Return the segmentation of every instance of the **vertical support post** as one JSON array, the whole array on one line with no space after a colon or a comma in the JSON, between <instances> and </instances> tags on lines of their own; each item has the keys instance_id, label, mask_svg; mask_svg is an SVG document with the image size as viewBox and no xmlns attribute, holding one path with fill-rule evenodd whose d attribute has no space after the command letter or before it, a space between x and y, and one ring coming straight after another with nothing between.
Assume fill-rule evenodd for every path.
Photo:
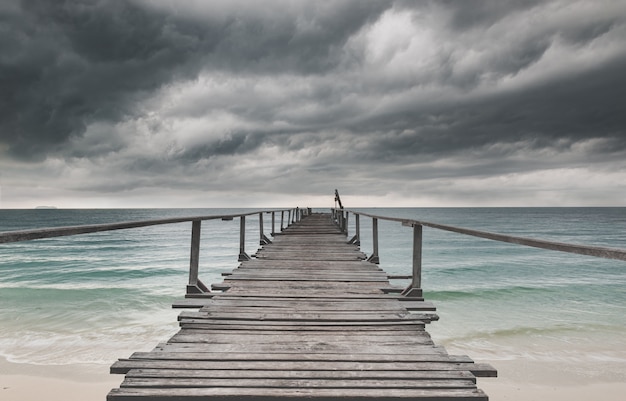
<instances>
[{"instance_id":1,"label":"vertical support post","mask_svg":"<svg viewBox=\"0 0 626 401\"><path fill-rule=\"evenodd\" d=\"M349 222L349 212L346 211L344 223L343 231L346 236L348 236Z\"/></svg>"},{"instance_id":2,"label":"vertical support post","mask_svg":"<svg viewBox=\"0 0 626 401\"><path fill-rule=\"evenodd\" d=\"M238 259L239 261L243 261L250 260L250 256L246 254L245 249L245 216L241 216L240 219L240 250Z\"/></svg>"},{"instance_id":3,"label":"vertical support post","mask_svg":"<svg viewBox=\"0 0 626 401\"><path fill-rule=\"evenodd\" d=\"M285 210L281 211L281 218L280 227L281 233L284 229L284 225L283 227L284 221L284 211Z\"/></svg>"},{"instance_id":4,"label":"vertical support post","mask_svg":"<svg viewBox=\"0 0 626 401\"><path fill-rule=\"evenodd\" d=\"M367 260L372 263L378 264L380 263L379 259L378 246L378 219L376 218L372 218L372 222L373 248L373 252L372 254Z\"/></svg>"},{"instance_id":5,"label":"vertical support post","mask_svg":"<svg viewBox=\"0 0 626 401\"><path fill-rule=\"evenodd\" d=\"M291 214L292 216L292 212L290 209L288 212L287 225L287 229L291 223L291 218L292 220Z\"/></svg>"},{"instance_id":6,"label":"vertical support post","mask_svg":"<svg viewBox=\"0 0 626 401\"><path fill-rule=\"evenodd\" d=\"M265 236L264 231L264 223L263 212L259 213L259 221L260 241L260 245L266 245L271 243L271 241Z\"/></svg>"},{"instance_id":7,"label":"vertical support post","mask_svg":"<svg viewBox=\"0 0 626 401\"><path fill-rule=\"evenodd\" d=\"M206 286L198 279L199 263L199 253L201 229L201 220L194 220L192 224L191 249L190 254L189 282L187 286L187 294L199 294L207 292L210 292Z\"/></svg>"},{"instance_id":8,"label":"vertical support post","mask_svg":"<svg viewBox=\"0 0 626 401\"><path fill-rule=\"evenodd\" d=\"M360 215L356 213L354 214L355 218L355 234L350 240L348 243L357 245L358 247L360 244Z\"/></svg>"},{"instance_id":9,"label":"vertical support post","mask_svg":"<svg viewBox=\"0 0 626 401\"><path fill-rule=\"evenodd\" d=\"M259 241L260 245L265 245L264 242L264 225L263 212L259 213Z\"/></svg>"},{"instance_id":10,"label":"vertical support post","mask_svg":"<svg viewBox=\"0 0 626 401\"><path fill-rule=\"evenodd\" d=\"M407 297L421 297L422 295L421 282L422 260L423 227L420 223L413 226L413 248L412 281L411 283L401 294Z\"/></svg>"},{"instance_id":11,"label":"vertical support post","mask_svg":"<svg viewBox=\"0 0 626 401\"><path fill-rule=\"evenodd\" d=\"M275 234L275 212L273 211L271 212L272 218L272 228L271 235L274 236Z\"/></svg>"},{"instance_id":12,"label":"vertical support post","mask_svg":"<svg viewBox=\"0 0 626 401\"><path fill-rule=\"evenodd\" d=\"M360 216L359 214L355 214L355 232L356 230L355 237L356 241L354 242L356 245L360 245Z\"/></svg>"}]
</instances>

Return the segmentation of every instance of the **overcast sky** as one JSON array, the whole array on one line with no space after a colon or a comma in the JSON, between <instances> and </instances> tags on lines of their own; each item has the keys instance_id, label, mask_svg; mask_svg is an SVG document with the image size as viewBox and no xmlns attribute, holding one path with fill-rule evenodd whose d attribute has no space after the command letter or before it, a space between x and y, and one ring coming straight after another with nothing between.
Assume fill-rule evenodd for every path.
<instances>
[{"instance_id":1,"label":"overcast sky","mask_svg":"<svg viewBox=\"0 0 626 401\"><path fill-rule=\"evenodd\" d=\"M0 208L29 208L41 205L64 207L125 207L332 206L335 187L348 206L626 206L626 0L502 1L230 1L140 0L96 1L4 0L0 2Z\"/></svg>"}]
</instances>

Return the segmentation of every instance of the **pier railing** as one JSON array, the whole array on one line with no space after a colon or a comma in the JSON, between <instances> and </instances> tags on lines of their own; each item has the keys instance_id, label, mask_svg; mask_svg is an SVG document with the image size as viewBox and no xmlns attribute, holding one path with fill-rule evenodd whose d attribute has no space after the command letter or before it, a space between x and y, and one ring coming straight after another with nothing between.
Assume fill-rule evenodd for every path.
<instances>
[{"instance_id":1,"label":"pier railing","mask_svg":"<svg viewBox=\"0 0 626 401\"><path fill-rule=\"evenodd\" d=\"M428 227L475 237L555 251L565 252L589 256L626 261L626 249L582 245L521 237L471 229L417 220L378 215L340 208L331 208L333 220L348 237L349 215L353 215L355 220L354 227L355 235L347 242L360 245L360 217L365 216L372 219L372 253L367 260L378 265L379 261L378 219L400 223L404 226L413 227L412 275L404 277L412 279L410 284L401 294L410 297L420 297L422 293L421 287L423 227Z\"/></svg>"},{"instance_id":2,"label":"pier railing","mask_svg":"<svg viewBox=\"0 0 626 401\"><path fill-rule=\"evenodd\" d=\"M207 286L198 278L199 268L201 225L202 221L213 220L232 220L236 218L240 218L240 226L239 261L249 260L250 256L245 251L246 216L259 215L259 242L261 246L272 242L265 234L264 221L264 215L271 215L271 230L270 235L275 235L278 217L280 213L280 232L294 223L300 221L305 215L310 214L311 210L306 208L285 209L262 210L236 214L214 215L183 217L99 224L70 226L0 232L0 244L67 236L100 232L129 229L153 226L188 222L192 222L189 276L189 282L187 286L187 294L200 294L210 292Z\"/></svg>"}]
</instances>

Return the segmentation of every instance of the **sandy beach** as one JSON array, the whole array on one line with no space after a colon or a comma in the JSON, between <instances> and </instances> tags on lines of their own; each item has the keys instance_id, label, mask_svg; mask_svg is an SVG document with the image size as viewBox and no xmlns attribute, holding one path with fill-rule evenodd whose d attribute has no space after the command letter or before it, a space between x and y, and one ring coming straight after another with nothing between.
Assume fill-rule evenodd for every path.
<instances>
[{"instance_id":1,"label":"sandy beach","mask_svg":"<svg viewBox=\"0 0 626 401\"><path fill-rule=\"evenodd\" d=\"M617 380L604 382L600 379L593 379L563 374L540 364L517 361L499 361L490 363L498 368L501 377L495 378L478 378L478 384L489 396L490 400L525 401L539 400L564 401L585 401L599 399L606 401L621 401L626 391L626 382ZM32 401L44 398L49 401L68 401L105 400L107 393L122 382L123 376L108 374L108 366L96 365L41 366L9 363L4 359L0 364L0 398L4 401ZM528 372L534 372L531 378Z\"/></svg>"},{"instance_id":2,"label":"sandy beach","mask_svg":"<svg viewBox=\"0 0 626 401\"><path fill-rule=\"evenodd\" d=\"M44 399L52 401L105 400L107 395L111 388L118 387L124 377L109 374L109 367L105 365L82 364L78 365L61 365L57 366L24 364L11 363L0 357L0 399L4 401L30 401Z\"/></svg>"},{"instance_id":3,"label":"sandy beach","mask_svg":"<svg viewBox=\"0 0 626 401\"><path fill-rule=\"evenodd\" d=\"M559 371L557 362L553 364L537 363L517 360L511 361L482 361L487 362L498 369L499 378L478 378L478 387L488 394L490 400L525 401L543 401L547 400L556 401L586 401L590 400L619 401L623 400L626 393L626 382L615 377L604 379L600 377L585 377L585 373L571 374L573 365L569 365Z\"/></svg>"}]
</instances>

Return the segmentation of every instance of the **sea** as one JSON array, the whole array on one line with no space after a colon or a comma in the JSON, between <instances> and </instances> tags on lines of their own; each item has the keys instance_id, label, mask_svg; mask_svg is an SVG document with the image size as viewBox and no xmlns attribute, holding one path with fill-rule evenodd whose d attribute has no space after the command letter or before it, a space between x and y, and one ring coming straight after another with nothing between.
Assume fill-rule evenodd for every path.
<instances>
[{"instance_id":1,"label":"sea","mask_svg":"<svg viewBox=\"0 0 626 401\"><path fill-rule=\"evenodd\" d=\"M499 361L544 362L573 375L622 381L626 380L626 262L545 250L482 239L424 227L422 287L425 299L434 303L441 318L427 327L435 342L456 354L466 354L478 361L487 360L497 367ZM191 222L37 240L0 245L0 357L9 363L47 366L76 365L108 365L137 351L147 351L177 332L176 311L171 308L173 301L183 298L189 270ZM363 208L354 210L383 216L407 218L524 237L626 249L626 208L568 208ZM0 231L179 217L244 213L253 209L60 209L0 210ZM200 277L205 284L222 282L222 273L238 267L239 220L202 222ZM379 220L380 267L392 275L411 275L412 229L396 222ZM259 246L259 216L255 215L247 218L246 251L251 255ZM372 221L363 215L360 220L362 250L369 255L372 251ZM265 234L270 237L271 219L264 215ZM349 236L354 235L354 218L349 219ZM406 287L408 280L393 280L393 284ZM316 212L326 212L330 209L312 209Z\"/></svg>"}]
</instances>

